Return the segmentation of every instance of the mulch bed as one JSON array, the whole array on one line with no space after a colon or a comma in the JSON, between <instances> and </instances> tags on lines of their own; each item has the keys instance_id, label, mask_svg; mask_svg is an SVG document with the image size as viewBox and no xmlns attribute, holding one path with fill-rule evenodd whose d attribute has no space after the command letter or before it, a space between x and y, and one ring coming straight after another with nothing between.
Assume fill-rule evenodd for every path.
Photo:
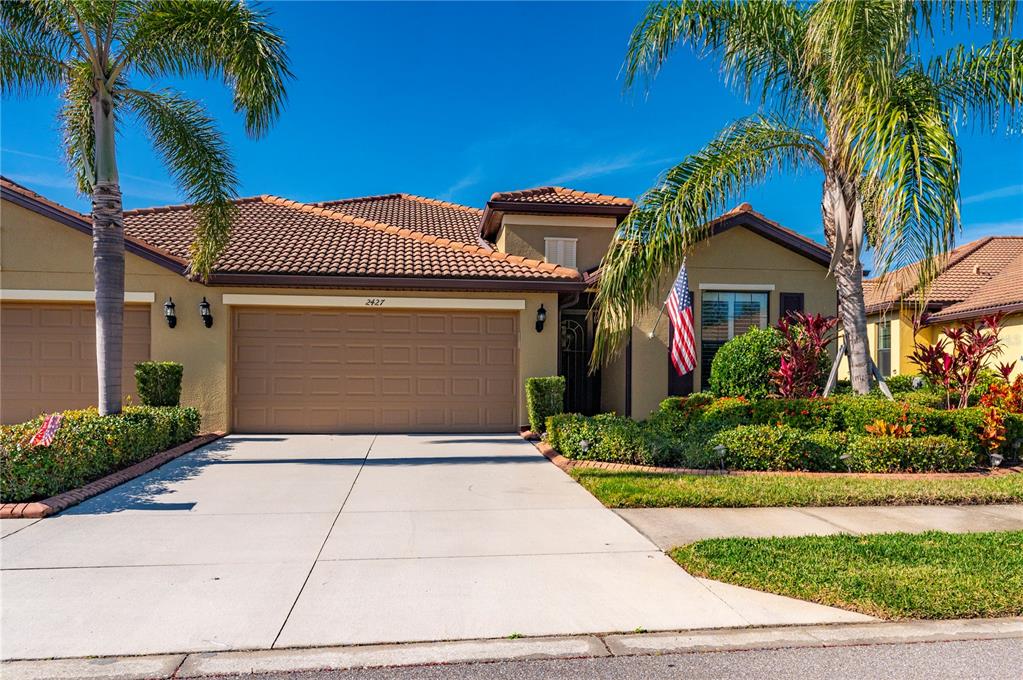
<instances>
[{"instance_id":1,"label":"mulch bed","mask_svg":"<svg viewBox=\"0 0 1023 680\"><path fill-rule=\"evenodd\" d=\"M33 519L46 517L68 508L153 470L181 456L224 436L224 432L215 432L200 435L189 441L167 450L155 454L147 459L82 486L37 502L0 504L0 519Z\"/></svg>"},{"instance_id":2,"label":"mulch bed","mask_svg":"<svg viewBox=\"0 0 1023 680\"><path fill-rule=\"evenodd\" d=\"M520 435L535 446L541 454L561 469L567 471L574 468L584 468L623 472L635 472L659 474L712 476L717 475L750 476L781 476L863 478L906 479L928 479L978 478L1023 473L1023 466L1014 466L994 468L979 468L975 471L965 472L925 473L888 473L777 471L758 471L659 467L599 461L569 459L556 452L549 444L532 431L522 430Z\"/></svg>"}]
</instances>

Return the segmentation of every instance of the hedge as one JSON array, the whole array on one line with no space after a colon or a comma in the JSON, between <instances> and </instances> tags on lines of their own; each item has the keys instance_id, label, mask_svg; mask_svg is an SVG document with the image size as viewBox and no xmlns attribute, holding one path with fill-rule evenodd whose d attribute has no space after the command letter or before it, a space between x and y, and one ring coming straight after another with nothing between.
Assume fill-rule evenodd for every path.
<instances>
[{"instance_id":1,"label":"hedge","mask_svg":"<svg viewBox=\"0 0 1023 680\"><path fill-rule=\"evenodd\" d=\"M765 425L742 425L717 433L709 442L710 446L723 446L725 450L725 466L730 469L773 471L803 470L808 471L831 471L840 469L840 457L849 439L844 433L816 431L809 432L784 425L775 426Z\"/></svg>"},{"instance_id":2,"label":"hedge","mask_svg":"<svg viewBox=\"0 0 1023 680\"><path fill-rule=\"evenodd\" d=\"M26 502L46 498L81 486L195 437L200 429L200 415L195 408L134 406L117 415L100 416L95 409L66 411L51 446L28 448L27 443L43 422L42 416L24 423L0 427L0 502Z\"/></svg>"},{"instance_id":3,"label":"hedge","mask_svg":"<svg viewBox=\"0 0 1023 680\"><path fill-rule=\"evenodd\" d=\"M178 406L180 402L183 368L181 364L173 362L163 362L147 361L135 363L135 376L138 394L143 405L158 407L165 406Z\"/></svg>"},{"instance_id":4,"label":"hedge","mask_svg":"<svg viewBox=\"0 0 1023 680\"><path fill-rule=\"evenodd\" d=\"M562 413L564 409L564 398L566 387L566 382L564 376L549 376L547 377L531 377L526 379L526 390L527 410L530 428L535 433L539 434L545 431L547 419L551 416Z\"/></svg>"},{"instance_id":5,"label":"hedge","mask_svg":"<svg viewBox=\"0 0 1023 680\"><path fill-rule=\"evenodd\" d=\"M850 470L860 472L950 472L967 470L975 463L975 454L965 443L944 435L934 436L899 438L884 436L853 437L848 448L848 462Z\"/></svg>"}]
</instances>

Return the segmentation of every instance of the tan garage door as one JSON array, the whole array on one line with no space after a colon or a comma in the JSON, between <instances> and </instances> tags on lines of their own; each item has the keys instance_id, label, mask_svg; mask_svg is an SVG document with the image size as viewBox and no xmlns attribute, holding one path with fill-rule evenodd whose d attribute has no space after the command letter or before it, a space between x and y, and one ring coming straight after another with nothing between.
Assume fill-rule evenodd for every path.
<instances>
[{"instance_id":1,"label":"tan garage door","mask_svg":"<svg viewBox=\"0 0 1023 680\"><path fill-rule=\"evenodd\" d=\"M513 431L517 423L517 315L512 313L367 311L238 308L234 311L233 396L234 430L241 432L456 432Z\"/></svg>"},{"instance_id":2,"label":"tan garage door","mask_svg":"<svg viewBox=\"0 0 1023 680\"><path fill-rule=\"evenodd\" d=\"M22 422L44 412L93 406L97 403L97 385L95 343L95 312L92 304L4 303L0 306L0 384L0 417L4 423ZM125 391L138 404L134 376L134 363L150 358L150 311L148 306L125 307L123 384Z\"/></svg>"}]
</instances>

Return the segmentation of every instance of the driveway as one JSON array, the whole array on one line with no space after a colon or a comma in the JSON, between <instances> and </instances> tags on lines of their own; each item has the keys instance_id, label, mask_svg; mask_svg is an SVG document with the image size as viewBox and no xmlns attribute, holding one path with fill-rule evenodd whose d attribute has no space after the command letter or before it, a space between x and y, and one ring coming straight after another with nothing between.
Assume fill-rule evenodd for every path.
<instances>
[{"instance_id":1,"label":"driveway","mask_svg":"<svg viewBox=\"0 0 1023 680\"><path fill-rule=\"evenodd\" d=\"M3 524L1 656L5 659L154 653L601 632L865 620L859 615L694 578L682 571L650 542L515 435L311 435L303 436L229 436L54 517L31 523Z\"/></svg>"}]
</instances>

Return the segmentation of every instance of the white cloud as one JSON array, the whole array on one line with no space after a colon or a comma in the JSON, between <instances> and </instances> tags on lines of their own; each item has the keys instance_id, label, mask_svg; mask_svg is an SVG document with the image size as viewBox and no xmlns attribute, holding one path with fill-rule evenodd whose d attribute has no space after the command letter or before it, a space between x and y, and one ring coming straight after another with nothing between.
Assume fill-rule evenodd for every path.
<instances>
[{"instance_id":1,"label":"white cloud","mask_svg":"<svg viewBox=\"0 0 1023 680\"><path fill-rule=\"evenodd\" d=\"M1023 217L1002 221L975 223L965 224L962 232L957 239L957 243L964 243L988 236L1023 236Z\"/></svg>"},{"instance_id":2,"label":"white cloud","mask_svg":"<svg viewBox=\"0 0 1023 680\"><path fill-rule=\"evenodd\" d=\"M962 199L962 204L968 204L979 203L1001 198L1005 198L1023 195L1023 184L1017 184L1003 187L972 195Z\"/></svg>"},{"instance_id":3,"label":"white cloud","mask_svg":"<svg viewBox=\"0 0 1023 680\"><path fill-rule=\"evenodd\" d=\"M477 167L456 181L438 196L439 200L453 201L458 193L477 184L481 181L483 173L481 167Z\"/></svg>"},{"instance_id":4,"label":"white cloud","mask_svg":"<svg viewBox=\"0 0 1023 680\"><path fill-rule=\"evenodd\" d=\"M655 165L665 165L676 159L670 158L643 159L644 153L640 152L634 152L612 158L593 161L582 164L544 182L541 184L566 184L576 181L610 175L625 170L647 167Z\"/></svg>"}]
</instances>

